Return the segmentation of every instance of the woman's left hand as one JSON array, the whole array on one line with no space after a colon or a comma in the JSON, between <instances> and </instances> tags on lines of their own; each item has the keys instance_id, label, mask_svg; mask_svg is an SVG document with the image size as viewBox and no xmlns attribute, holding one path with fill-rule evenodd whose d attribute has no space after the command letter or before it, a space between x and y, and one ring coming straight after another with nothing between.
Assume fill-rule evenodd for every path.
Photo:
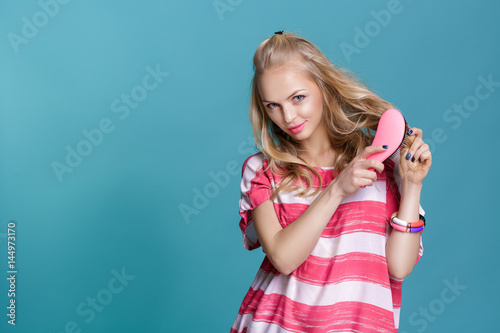
<instances>
[{"instance_id":1,"label":"woman's left hand","mask_svg":"<svg viewBox=\"0 0 500 333\"><path fill-rule=\"evenodd\" d=\"M408 148L402 148L400 155L400 167L402 178L412 183L421 184L423 180L427 175L432 163L432 157L429 146L425 144L422 138L422 130L414 127L409 129L413 132L408 135L406 139Z\"/></svg>"}]
</instances>

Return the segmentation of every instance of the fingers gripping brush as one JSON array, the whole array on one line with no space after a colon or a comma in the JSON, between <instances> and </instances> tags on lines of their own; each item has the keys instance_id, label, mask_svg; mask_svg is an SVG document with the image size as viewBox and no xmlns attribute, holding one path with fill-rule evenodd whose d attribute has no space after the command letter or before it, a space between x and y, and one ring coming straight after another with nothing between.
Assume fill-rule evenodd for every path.
<instances>
[{"instance_id":1,"label":"fingers gripping brush","mask_svg":"<svg viewBox=\"0 0 500 333\"><path fill-rule=\"evenodd\" d=\"M402 114L397 109L389 109L383 113L379 121L374 139L371 145L388 145L389 147L384 151L372 154L366 159L373 159L382 162L395 155L403 146L406 133L406 122ZM375 169L371 168L369 170L373 171Z\"/></svg>"}]
</instances>

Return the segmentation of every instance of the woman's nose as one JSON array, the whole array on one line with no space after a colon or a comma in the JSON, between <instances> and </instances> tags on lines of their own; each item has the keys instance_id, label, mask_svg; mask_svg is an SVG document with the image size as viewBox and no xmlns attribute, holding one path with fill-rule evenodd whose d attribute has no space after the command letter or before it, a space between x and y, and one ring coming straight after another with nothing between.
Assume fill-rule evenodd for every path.
<instances>
[{"instance_id":1,"label":"woman's nose","mask_svg":"<svg viewBox=\"0 0 500 333\"><path fill-rule=\"evenodd\" d=\"M289 123L293 123L292 122L296 116L295 110L290 106L283 106L283 110L284 118L285 122Z\"/></svg>"}]
</instances>

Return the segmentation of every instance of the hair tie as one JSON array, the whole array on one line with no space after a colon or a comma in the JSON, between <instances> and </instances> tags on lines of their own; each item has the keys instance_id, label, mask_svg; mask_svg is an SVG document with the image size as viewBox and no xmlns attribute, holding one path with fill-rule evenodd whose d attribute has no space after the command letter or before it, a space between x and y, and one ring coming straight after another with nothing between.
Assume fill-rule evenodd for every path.
<instances>
[{"instance_id":1,"label":"hair tie","mask_svg":"<svg viewBox=\"0 0 500 333\"><path fill-rule=\"evenodd\" d=\"M277 35L286 36L286 35L282 33L285 31L278 31L273 34Z\"/></svg>"}]
</instances>

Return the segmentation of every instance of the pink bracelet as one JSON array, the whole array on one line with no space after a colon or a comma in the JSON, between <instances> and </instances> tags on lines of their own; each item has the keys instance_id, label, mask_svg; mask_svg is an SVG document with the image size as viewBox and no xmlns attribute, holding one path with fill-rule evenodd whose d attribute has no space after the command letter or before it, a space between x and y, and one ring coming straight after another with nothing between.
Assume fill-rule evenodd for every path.
<instances>
[{"instance_id":1,"label":"pink bracelet","mask_svg":"<svg viewBox=\"0 0 500 333\"><path fill-rule=\"evenodd\" d=\"M404 227L397 224L392 224L391 222L391 226L394 227L392 228L401 232L407 232L407 228Z\"/></svg>"}]
</instances>

